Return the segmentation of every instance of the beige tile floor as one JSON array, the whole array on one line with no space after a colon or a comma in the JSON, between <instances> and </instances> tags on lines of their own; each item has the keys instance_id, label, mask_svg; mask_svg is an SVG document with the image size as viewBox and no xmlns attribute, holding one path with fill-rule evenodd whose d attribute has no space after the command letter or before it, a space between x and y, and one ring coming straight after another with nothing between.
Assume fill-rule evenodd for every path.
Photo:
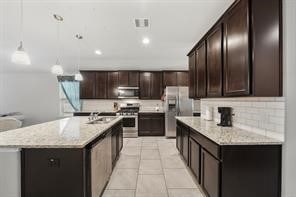
<instances>
[{"instance_id":1,"label":"beige tile floor","mask_svg":"<svg viewBox=\"0 0 296 197\"><path fill-rule=\"evenodd\" d=\"M175 146L175 139L167 139L163 137L140 137L138 138L124 138L124 145L118 161L112 174L109 182L104 192L103 197L204 197L188 169L181 158Z\"/></svg>"}]
</instances>

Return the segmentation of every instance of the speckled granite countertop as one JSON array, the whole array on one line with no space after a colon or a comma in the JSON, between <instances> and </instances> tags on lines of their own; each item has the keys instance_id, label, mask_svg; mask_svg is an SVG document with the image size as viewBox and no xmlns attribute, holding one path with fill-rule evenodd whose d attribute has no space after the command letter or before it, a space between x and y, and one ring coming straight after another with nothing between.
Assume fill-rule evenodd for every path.
<instances>
[{"instance_id":1,"label":"speckled granite countertop","mask_svg":"<svg viewBox=\"0 0 296 197\"><path fill-rule=\"evenodd\" d=\"M213 121L208 121L204 120L199 117L176 117L177 120L181 121L181 122L197 131L201 134L220 145L264 145L281 144L284 142L263 135L257 134L256 133L244 130L234 127L223 127L217 126L217 123Z\"/></svg>"},{"instance_id":2,"label":"speckled granite countertop","mask_svg":"<svg viewBox=\"0 0 296 197\"><path fill-rule=\"evenodd\" d=\"M0 132L0 148L82 148L112 126L122 119L120 116L113 120L108 123L100 124L85 124L89 121L87 117L73 117L44 123L9 131Z\"/></svg>"}]
</instances>

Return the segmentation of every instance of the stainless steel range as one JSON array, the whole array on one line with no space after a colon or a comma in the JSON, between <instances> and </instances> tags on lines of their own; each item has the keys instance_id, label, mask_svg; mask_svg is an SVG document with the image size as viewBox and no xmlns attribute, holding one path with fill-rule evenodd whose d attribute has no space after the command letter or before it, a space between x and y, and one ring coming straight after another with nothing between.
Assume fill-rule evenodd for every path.
<instances>
[{"instance_id":1,"label":"stainless steel range","mask_svg":"<svg viewBox=\"0 0 296 197\"><path fill-rule=\"evenodd\" d=\"M140 104L138 103L125 103L120 106L120 110L117 114L117 116L123 116L123 137L127 138L132 137L138 137L138 115Z\"/></svg>"}]
</instances>

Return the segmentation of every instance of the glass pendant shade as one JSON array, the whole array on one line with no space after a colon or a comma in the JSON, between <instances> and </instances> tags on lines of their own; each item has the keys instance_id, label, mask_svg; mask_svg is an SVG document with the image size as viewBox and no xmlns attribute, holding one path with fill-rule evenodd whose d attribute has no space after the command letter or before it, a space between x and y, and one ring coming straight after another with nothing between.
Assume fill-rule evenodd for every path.
<instances>
[{"instance_id":1,"label":"glass pendant shade","mask_svg":"<svg viewBox=\"0 0 296 197\"><path fill-rule=\"evenodd\" d=\"M29 56L25 51L23 47L22 41L21 43L20 41L20 45L17 49L12 55L11 57L11 61L16 64L26 65L30 65L31 63L30 57Z\"/></svg>"},{"instance_id":2,"label":"glass pendant shade","mask_svg":"<svg viewBox=\"0 0 296 197\"><path fill-rule=\"evenodd\" d=\"M52 74L59 75L63 75L64 71L63 72L63 67L60 65L58 61L57 62L57 63L51 67L51 70Z\"/></svg>"},{"instance_id":3,"label":"glass pendant shade","mask_svg":"<svg viewBox=\"0 0 296 197\"><path fill-rule=\"evenodd\" d=\"M80 72L76 74L75 75L75 80L78 81L83 81L83 77Z\"/></svg>"}]
</instances>

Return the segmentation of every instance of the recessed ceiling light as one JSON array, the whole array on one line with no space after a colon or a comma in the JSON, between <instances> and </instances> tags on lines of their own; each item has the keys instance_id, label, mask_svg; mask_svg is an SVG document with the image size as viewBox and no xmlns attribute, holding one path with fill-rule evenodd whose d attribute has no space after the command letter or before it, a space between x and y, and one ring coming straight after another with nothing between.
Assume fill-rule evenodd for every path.
<instances>
[{"instance_id":1,"label":"recessed ceiling light","mask_svg":"<svg viewBox=\"0 0 296 197\"><path fill-rule=\"evenodd\" d=\"M99 50L95 50L95 54L100 55L102 55L102 52Z\"/></svg>"},{"instance_id":2,"label":"recessed ceiling light","mask_svg":"<svg viewBox=\"0 0 296 197\"><path fill-rule=\"evenodd\" d=\"M150 43L150 39L148 37L144 37L142 41L142 42L144 45L148 45Z\"/></svg>"}]
</instances>

